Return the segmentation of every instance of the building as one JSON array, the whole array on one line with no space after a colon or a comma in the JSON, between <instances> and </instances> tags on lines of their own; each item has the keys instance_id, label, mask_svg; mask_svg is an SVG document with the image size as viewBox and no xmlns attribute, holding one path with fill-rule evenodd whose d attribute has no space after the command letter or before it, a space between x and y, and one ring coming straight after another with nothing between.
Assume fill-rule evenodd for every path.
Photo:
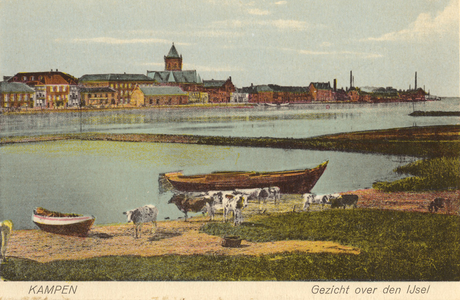
<instances>
[{"instance_id":1,"label":"building","mask_svg":"<svg viewBox=\"0 0 460 300\"><path fill-rule=\"evenodd\" d=\"M179 55L173 43L171 48L167 56L164 56L165 66L165 71L182 71L182 55Z\"/></svg>"},{"instance_id":2,"label":"building","mask_svg":"<svg viewBox=\"0 0 460 300\"><path fill-rule=\"evenodd\" d=\"M67 108L78 104L77 86L78 82L77 78L63 72L59 72L56 68L56 71L42 72L20 72L10 78L7 82L22 82L33 88L39 94L34 105L36 107L42 107L54 109L59 108Z\"/></svg>"},{"instance_id":3,"label":"building","mask_svg":"<svg viewBox=\"0 0 460 300\"><path fill-rule=\"evenodd\" d=\"M292 103L306 103L311 101L308 88L304 87L296 86L282 86L273 84L263 85L255 85L251 84L251 86L242 88L240 93L246 93L249 95L248 102L253 103L269 103L273 104Z\"/></svg>"},{"instance_id":4,"label":"building","mask_svg":"<svg viewBox=\"0 0 460 300\"><path fill-rule=\"evenodd\" d=\"M117 97L115 102L115 106L124 105L129 105L131 101L131 95L134 90L137 86L144 85L152 85L156 82L154 80L142 74L115 74L112 73L108 74L91 74L83 75L79 80L79 84L83 87L109 87L113 89L117 92Z\"/></svg>"},{"instance_id":5,"label":"building","mask_svg":"<svg viewBox=\"0 0 460 300\"><path fill-rule=\"evenodd\" d=\"M138 87L133 91L131 99L131 105L136 107L145 106L172 105L183 105L188 103L188 94L179 87L169 86L149 86L147 87Z\"/></svg>"},{"instance_id":6,"label":"building","mask_svg":"<svg viewBox=\"0 0 460 300\"><path fill-rule=\"evenodd\" d=\"M309 90L311 97L312 101L321 101L325 102L330 101L334 101L333 92L332 88L331 87L330 82L325 83L323 82L311 82L309 86Z\"/></svg>"},{"instance_id":7,"label":"building","mask_svg":"<svg viewBox=\"0 0 460 300\"><path fill-rule=\"evenodd\" d=\"M236 88L235 92L234 92L231 94L230 103L236 103L234 104L241 103L248 103L249 101L249 93L244 91L242 87L241 89Z\"/></svg>"},{"instance_id":8,"label":"building","mask_svg":"<svg viewBox=\"0 0 460 300\"><path fill-rule=\"evenodd\" d=\"M112 88L108 87L81 87L79 91L81 102L81 106L102 108L115 107L118 99L118 94L116 90Z\"/></svg>"},{"instance_id":9,"label":"building","mask_svg":"<svg viewBox=\"0 0 460 300\"><path fill-rule=\"evenodd\" d=\"M188 92L188 103L191 104L206 104L209 102L208 99L208 94L203 92Z\"/></svg>"},{"instance_id":10,"label":"building","mask_svg":"<svg viewBox=\"0 0 460 300\"><path fill-rule=\"evenodd\" d=\"M34 105L34 100L35 90L24 83L16 82L11 82L2 81L0 84L0 106L1 110L7 109L5 110L23 109L32 108Z\"/></svg>"},{"instance_id":11,"label":"building","mask_svg":"<svg viewBox=\"0 0 460 300\"><path fill-rule=\"evenodd\" d=\"M156 82L160 85L175 86L179 86L183 91L190 92L202 92L202 88L203 84L202 80L196 70L182 70L182 55L179 55L176 48L173 43L168 53L168 55L164 56L165 67L164 71L147 71L147 76Z\"/></svg>"},{"instance_id":12,"label":"building","mask_svg":"<svg viewBox=\"0 0 460 300\"><path fill-rule=\"evenodd\" d=\"M203 91L209 94L209 103L230 103L231 95L236 89L231 80L231 76L226 80L203 80Z\"/></svg>"}]
</instances>

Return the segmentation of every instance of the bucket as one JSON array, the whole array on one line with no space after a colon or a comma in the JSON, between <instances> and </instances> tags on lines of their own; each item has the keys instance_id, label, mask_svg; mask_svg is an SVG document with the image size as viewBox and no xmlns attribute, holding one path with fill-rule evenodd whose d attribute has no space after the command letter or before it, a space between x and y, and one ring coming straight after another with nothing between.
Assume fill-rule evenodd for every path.
<instances>
[{"instance_id":1,"label":"bucket","mask_svg":"<svg viewBox=\"0 0 460 300\"><path fill-rule=\"evenodd\" d=\"M225 247L239 247L241 244L242 239L238 236L224 236L222 239L222 246Z\"/></svg>"}]
</instances>

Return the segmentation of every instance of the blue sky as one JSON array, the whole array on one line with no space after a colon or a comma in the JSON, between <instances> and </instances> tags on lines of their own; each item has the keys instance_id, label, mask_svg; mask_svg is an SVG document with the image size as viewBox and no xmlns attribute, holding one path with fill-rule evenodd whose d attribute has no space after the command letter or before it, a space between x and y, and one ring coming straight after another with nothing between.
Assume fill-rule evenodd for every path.
<instances>
[{"instance_id":1,"label":"blue sky","mask_svg":"<svg viewBox=\"0 0 460 300\"><path fill-rule=\"evenodd\" d=\"M438 96L459 96L459 13L458 0L351 0L258 0L250 1L228 0L131 0L127 1L103 0L0 0L0 77L26 71L43 71L58 69L77 77L87 74L104 73L137 73L146 74L146 70L164 70L163 56L167 54L173 41L183 58L183 68L197 71L203 79L225 79L230 76L237 87L271 83L283 85L306 86L312 81L331 82L336 78L340 87L349 87L349 71L353 71L356 86L392 86L399 89L414 87L414 73L418 72L418 85Z\"/></svg>"}]
</instances>

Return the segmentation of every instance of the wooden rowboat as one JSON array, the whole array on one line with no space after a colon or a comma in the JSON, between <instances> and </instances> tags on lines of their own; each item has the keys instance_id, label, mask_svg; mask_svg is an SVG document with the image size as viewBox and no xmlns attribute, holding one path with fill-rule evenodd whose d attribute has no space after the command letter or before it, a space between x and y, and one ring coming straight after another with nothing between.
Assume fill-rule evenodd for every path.
<instances>
[{"instance_id":1,"label":"wooden rowboat","mask_svg":"<svg viewBox=\"0 0 460 300\"><path fill-rule=\"evenodd\" d=\"M95 216L86 216L77 214L69 213L61 213L52 211L39 207L33 211L32 220L41 230L57 234L85 237L95 221Z\"/></svg>"},{"instance_id":2,"label":"wooden rowboat","mask_svg":"<svg viewBox=\"0 0 460 300\"><path fill-rule=\"evenodd\" d=\"M216 172L208 174L184 176L182 172L166 173L164 176L176 190L188 192L199 191L222 190L244 189L251 188L261 188L273 186L279 187L281 193L301 194L310 192L325 170L328 163L328 160L314 168L309 169L285 171L265 172Z\"/></svg>"}]
</instances>

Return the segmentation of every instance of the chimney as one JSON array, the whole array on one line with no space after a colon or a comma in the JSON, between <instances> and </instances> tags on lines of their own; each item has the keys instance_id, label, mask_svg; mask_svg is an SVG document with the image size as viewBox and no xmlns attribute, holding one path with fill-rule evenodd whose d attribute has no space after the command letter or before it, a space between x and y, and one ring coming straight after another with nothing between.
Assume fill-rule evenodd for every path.
<instances>
[{"instance_id":1,"label":"chimney","mask_svg":"<svg viewBox=\"0 0 460 300\"><path fill-rule=\"evenodd\" d=\"M352 76L353 78L352 73L352 71L350 71L350 89L351 89L353 85L352 80Z\"/></svg>"},{"instance_id":2,"label":"chimney","mask_svg":"<svg viewBox=\"0 0 460 300\"><path fill-rule=\"evenodd\" d=\"M415 88L414 88L416 91L417 87L417 72L415 72Z\"/></svg>"},{"instance_id":3,"label":"chimney","mask_svg":"<svg viewBox=\"0 0 460 300\"><path fill-rule=\"evenodd\" d=\"M56 69L56 72L58 72L58 69Z\"/></svg>"},{"instance_id":4,"label":"chimney","mask_svg":"<svg viewBox=\"0 0 460 300\"><path fill-rule=\"evenodd\" d=\"M337 79L334 79L333 84L333 89L335 93L337 89Z\"/></svg>"}]
</instances>

